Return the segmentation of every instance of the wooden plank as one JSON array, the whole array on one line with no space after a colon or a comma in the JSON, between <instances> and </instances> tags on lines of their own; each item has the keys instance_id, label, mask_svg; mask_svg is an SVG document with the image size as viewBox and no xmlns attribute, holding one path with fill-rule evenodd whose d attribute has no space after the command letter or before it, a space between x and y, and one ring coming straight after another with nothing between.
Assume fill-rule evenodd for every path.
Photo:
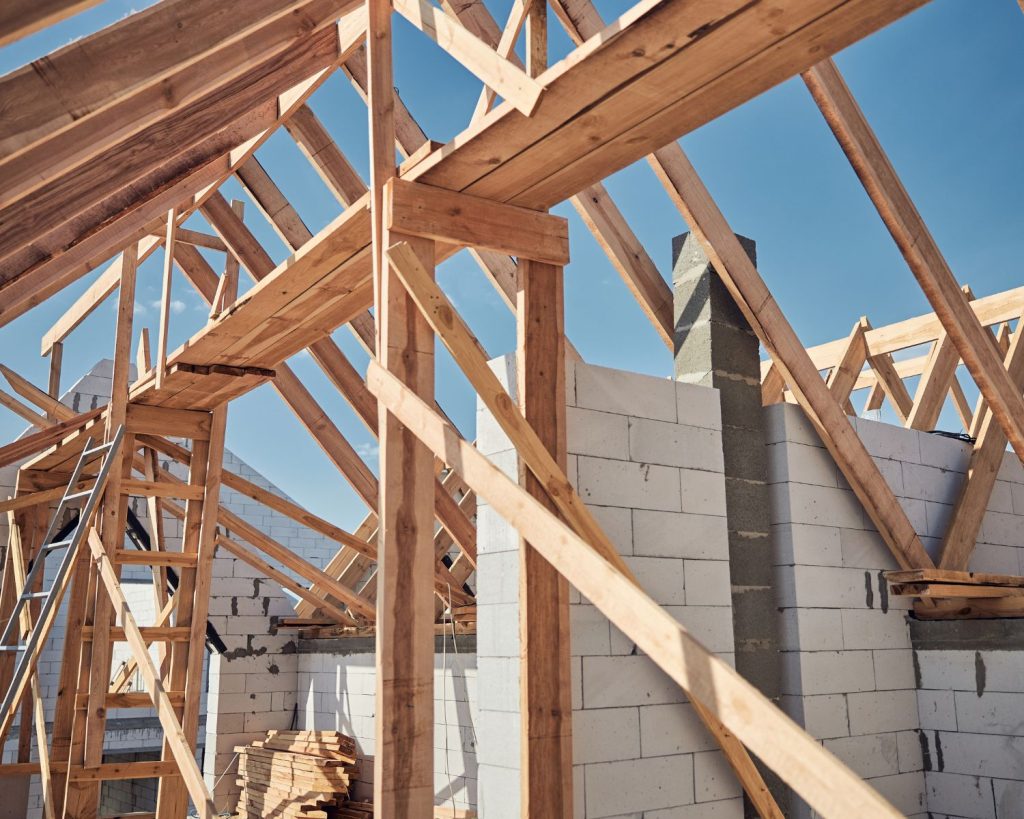
<instances>
[{"instance_id":1,"label":"wooden plank","mask_svg":"<svg viewBox=\"0 0 1024 819\"><path fill-rule=\"evenodd\" d=\"M375 395L440 458L453 461L465 482L515 528L575 587L692 697L703 702L722 724L823 816L854 819L870 816L901 816L888 802L802 730L733 669L702 646L684 627L563 523L466 442L421 399L376 363L371 362L368 383Z\"/></svg>"},{"instance_id":2,"label":"wooden plank","mask_svg":"<svg viewBox=\"0 0 1024 819\"><path fill-rule=\"evenodd\" d=\"M875 375L878 383L888 399L901 423L905 423L913 407L913 400L910 395L900 376L896 371L891 354L887 353L868 356L868 364Z\"/></svg>"},{"instance_id":3,"label":"wooden plank","mask_svg":"<svg viewBox=\"0 0 1024 819\"><path fill-rule=\"evenodd\" d=\"M977 438L972 450L970 459L943 541L939 567L943 569L966 570L975 546L997 476L1006 454L1007 439L1003 430L995 420L986 402L981 411ZM1024 320L1013 334L1009 349L1005 355L1005 366L1010 377L1019 388L1024 386Z\"/></svg>"},{"instance_id":4,"label":"wooden plank","mask_svg":"<svg viewBox=\"0 0 1024 819\"><path fill-rule=\"evenodd\" d=\"M804 80L912 271L959 354L1015 451L1024 459L1024 398L1004 369L989 335L970 308L952 272L864 116L833 62L826 59L805 73Z\"/></svg>"},{"instance_id":5,"label":"wooden plank","mask_svg":"<svg viewBox=\"0 0 1024 819\"><path fill-rule=\"evenodd\" d=\"M517 39L526 21L527 14L534 4L533 0L514 0L512 7L509 12L506 25L501 32L500 39L495 43L483 33L475 32L480 39L489 44L494 46L499 57L518 63L514 50ZM485 85L481 92L470 120L471 125L477 122L492 108L496 95L495 90ZM460 19L461 15L451 9L450 5L442 4L446 12Z\"/></svg>"},{"instance_id":6,"label":"wooden plank","mask_svg":"<svg viewBox=\"0 0 1024 819\"><path fill-rule=\"evenodd\" d=\"M569 590L566 580L524 539L520 541L519 615L520 630L521 804L524 817L573 816L571 665L570 658ZM563 270L559 267L521 258L517 312L517 395L524 425L535 432L536 443L565 475L566 454L564 314ZM551 498L546 481L523 469L519 478L525 490L553 512L559 508Z\"/></svg>"},{"instance_id":7,"label":"wooden plank","mask_svg":"<svg viewBox=\"0 0 1024 819\"><path fill-rule=\"evenodd\" d=\"M530 116L536 108L543 92L543 87L524 71L497 53L490 47L438 8L422 0L398 0L394 4L395 10L437 43L452 57L512 105L524 116Z\"/></svg>"},{"instance_id":8,"label":"wooden plank","mask_svg":"<svg viewBox=\"0 0 1024 819\"><path fill-rule=\"evenodd\" d=\"M395 178L387 184L385 195L387 228L393 231L440 241L485 248L515 256L521 256L560 265L569 263L568 220L544 213L506 205Z\"/></svg>"},{"instance_id":9,"label":"wooden plank","mask_svg":"<svg viewBox=\"0 0 1024 819\"><path fill-rule=\"evenodd\" d=\"M91 422L95 422L105 411L105 406L80 414L65 422L49 425L38 432L28 435L0 448L0 467L5 467L23 460L61 442L65 439L76 434Z\"/></svg>"},{"instance_id":10,"label":"wooden plank","mask_svg":"<svg viewBox=\"0 0 1024 819\"><path fill-rule=\"evenodd\" d=\"M0 391L0 404L19 416L30 424L40 429L46 429L49 425L48 419L36 412L13 396L1 390Z\"/></svg>"},{"instance_id":11,"label":"wooden plank","mask_svg":"<svg viewBox=\"0 0 1024 819\"><path fill-rule=\"evenodd\" d=\"M932 562L901 506L854 430L846 414L828 390L795 333L708 192L678 145L657 153L658 172L685 219L700 241L723 281L807 414L819 435L900 566L904 568L932 567Z\"/></svg>"},{"instance_id":12,"label":"wooden plank","mask_svg":"<svg viewBox=\"0 0 1024 819\"><path fill-rule=\"evenodd\" d=\"M939 567L931 569L895 571L885 572L885 578L892 583L928 583L937 584L941 583L1004 586L1002 587L1024 587L1024 577L1013 575L1003 575L990 573L974 572Z\"/></svg>"},{"instance_id":13,"label":"wooden plank","mask_svg":"<svg viewBox=\"0 0 1024 819\"><path fill-rule=\"evenodd\" d=\"M155 408L139 404L132 404L127 407L126 420L126 430L135 434L155 434L199 440L208 440L210 436L211 421L209 413L200 411L160 408Z\"/></svg>"},{"instance_id":14,"label":"wooden plank","mask_svg":"<svg viewBox=\"0 0 1024 819\"><path fill-rule=\"evenodd\" d=\"M333 194L345 208L365 194L367 187L363 181L333 140L329 133L308 105L302 105L284 125L303 153L312 164Z\"/></svg>"},{"instance_id":15,"label":"wooden plank","mask_svg":"<svg viewBox=\"0 0 1024 819\"><path fill-rule=\"evenodd\" d=\"M196 558L194 554L188 554L180 552L160 550L152 550L118 549L113 558L114 564L129 565L162 566L184 567L196 565Z\"/></svg>"},{"instance_id":16,"label":"wooden plank","mask_svg":"<svg viewBox=\"0 0 1024 819\"><path fill-rule=\"evenodd\" d=\"M101 0L9 0L0 9L0 48L98 4Z\"/></svg>"},{"instance_id":17,"label":"wooden plank","mask_svg":"<svg viewBox=\"0 0 1024 819\"><path fill-rule=\"evenodd\" d=\"M894 584L890 588L890 593L896 596L908 596L924 598L1008 598L1024 596L1024 589L1011 587L969 585L953 584Z\"/></svg>"},{"instance_id":18,"label":"wooden plank","mask_svg":"<svg viewBox=\"0 0 1024 819\"><path fill-rule=\"evenodd\" d=\"M167 214L166 231L164 243L164 261L159 318L158 341L155 353L155 386L158 390L162 388L166 377L170 312L172 292L172 279L176 229L177 229L177 210L172 208Z\"/></svg>"},{"instance_id":19,"label":"wooden plank","mask_svg":"<svg viewBox=\"0 0 1024 819\"><path fill-rule=\"evenodd\" d=\"M123 480L121 484L121 490L124 494L144 497L173 498L191 500L199 500L203 498L203 487L193 487L186 485L181 485L158 481L140 480L133 479L131 480Z\"/></svg>"},{"instance_id":20,"label":"wooden plank","mask_svg":"<svg viewBox=\"0 0 1024 819\"><path fill-rule=\"evenodd\" d=\"M942 409L959 361L959 356L951 338L943 332L933 346L913 399L913 407L905 422L907 428L929 431L934 428Z\"/></svg>"},{"instance_id":21,"label":"wooden plank","mask_svg":"<svg viewBox=\"0 0 1024 819\"><path fill-rule=\"evenodd\" d=\"M377 692L375 729L374 790L375 815L384 819L426 819L433 809L434 662L433 647L435 557L433 547L433 527L435 496L434 458L424 445L390 413L382 413L380 427L380 535L378 546L377 650L376 655ZM434 401L434 338L431 330L389 263L384 264L378 299L378 345L381 364L423 399ZM386 246L405 241L419 264L433 276L435 243L426 239L387 232L383 234Z\"/></svg>"},{"instance_id":22,"label":"wooden plank","mask_svg":"<svg viewBox=\"0 0 1024 819\"><path fill-rule=\"evenodd\" d=\"M40 389L10 368L0 364L0 370L17 393L47 413L47 420L52 423L60 421L67 421L75 417L76 413L71 409L62 404L50 394Z\"/></svg>"},{"instance_id":23,"label":"wooden plank","mask_svg":"<svg viewBox=\"0 0 1024 819\"><path fill-rule=\"evenodd\" d=\"M848 338L846 350L837 365L831 372L826 383L837 403L844 405L848 400L858 377L867 359L867 349L864 337L867 323L866 318L862 318L854 326Z\"/></svg>"},{"instance_id":24,"label":"wooden plank","mask_svg":"<svg viewBox=\"0 0 1024 819\"><path fill-rule=\"evenodd\" d=\"M1024 616L1024 600L1018 597L989 599L979 598L930 599L919 601L914 604L914 614L916 618L924 620L946 620L987 619L1003 617L1019 618Z\"/></svg>"}]
</instances>

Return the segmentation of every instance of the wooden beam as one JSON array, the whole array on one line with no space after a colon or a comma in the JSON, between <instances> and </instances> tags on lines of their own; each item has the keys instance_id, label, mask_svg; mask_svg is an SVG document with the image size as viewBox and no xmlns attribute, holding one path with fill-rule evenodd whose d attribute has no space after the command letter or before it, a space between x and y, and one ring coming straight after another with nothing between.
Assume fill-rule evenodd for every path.
<instances>
[{"instance_id":1,"label":"wooden beam","mask_svg":"<svg viewBox=\"0 0 1024 819\"><path fill-rule=\"evenodd\" d=\"M167 215L164 245L164 260L159 319L158 340L155 356L155 384L157 389L162 388L166 376L169 327L172 289L172 280L177 222L177 209L171 209Z\"/></svg>"},{"instance_id":2,"label":"wooden beam","mask_svg":"<svg viewBox=\"0 0 1024 819\"><path fill-rule=\"evenodd\" d=\"M307 158L313 165L330 190L344 207L349 206L366 192L367 187L357 172L348 161L310 107L304 104L285 123L285 127Z\"/></svg>"},{"instance_id":3,"label":"wooden beam","mask_svg":"<svg viewBox=\"0 0 1024 819\"><path fill-rule=\"evenodd\" d=\"M563 218L531 210L510 206L394 178L389 182L385 192L387 228L396 232L457 244L485 248L515 256L521 256L558 265L568 264L568 222Z\"/></svg>"},{"instance_id":4,"label":"wooden beam","mask_svg":"<svg viewBox=\"0 0 1024 819\"><path fill-rule=\"evenodd\" d=\"M0 7L0 48L98 4L103 0L11 0Z\"/></svg>"},{"instance_id":5,"label":"wooden beam","mask_svg":"<svg viewBox=\"0 0 1024 819\"><path fill-rule=\"evenodd\" d=\"M377 689L374 789L375 814L384 819L431 817L433 808L433 687L434 566L433 527L435 494L434 457L391 413L382 413L380 425L380 481L376 668L379 682ZM378 301L378 344L382 363L420 397L432 401L434 385L434 338L431 330L389 264L384 263ZM419 264L432 275L434 266L434 243L430 240L394 233L389 229L382 234L389 245L398 240L406 242Z\"/></svg>"},{"instance_id":6,"label":"wooden beam","mask_svg":"<svg viewBox=\"0 0 1024 819\"><path fill-rule=\"evenodd\" d=\"M1007 438L986 404L982 409L977 439L944 537L939 565L939 569L966 570L980 530L997 476L1006 454ZM1024 319L1013 334L1005 359L1005 366L1012 380L1020 388L1024 388Z\"/></svg>"},{"instance_id":7,"label":"wooden beam","mask_svg":"<svg viewBox=\"0 0 1024 819\"><path fill-rule=\"evenodd\" d=\"M1024 399L1003 368L991 336L978 320L942 254L859 107L832 61L826 59L803 74L806 84L858 176L959 354L1018 456L1024 459Z\"/></svg>"},{"instance_id":8,"label":"wooden beam","mask_svg":"<svg viewBox=\"0 0 1024 819\"><path fill-rule=\"evenodd\" d=\"M682 625L609 563L587 543L465 441L421 399L375 362L371 362L368 383L373 394L440 458L454 464L465 482L534 545L541 555L694 699L700 700L735 737L755 753L819 813L832 819L862 819L866 816L893 817L901 816L887 801L813 739L736 672L695 640Z\"/></svg>"},{"instance_id":9,"label":"wooden beam","mask_svg":"<svg viewBox=\"0 0 1024 819\"><path fill-rule=\"evenodd\" d=\"M692 166L677 144L656 153L656 171L689 225L700 241L723 281L795 395L900 566L904 568L929 567L932 562L904 511L851 425L847 415L828 390L795 333Z\"/></svg>"},{"instance_id":10,"label":"wooden beam","mask_svg":"<svg viewBox=\"0 0 1024 819\"><path fill-rule=\"evenodd\" d=\"M509 12L507 22L495 47L498 56L507 60L513 59L516 41L526 21L527 14L533 5L535 0L514 0L512 7ZM481 92L470 120L471 125L479 121L491 108L496 96L495 90L485 85ZM477 33L477 36L485 42L489 42L487 37ZM450 6L443 6L447 12L452 13ZM459 17L457 12L454 16Z\"/></svg>"},{"instance_id":11,"label":"wooden beam","mask_svg":"<svg viewBox=\"0 0 1024 819\"><path fill-rule=\"evenodd\" d=\"M525 116L530 116L539 103L544 88L525 72L499 54L440 9L423 0L397 0L394 5L395 10L432 39L464 67L506 100Z\"/></svg>"},{"instance_id":12,"label":"wooden beam","mask_svg":"<svg viewBox=\"0 0 1024 819\"><path fill-rule=\"evenodd\" d=\"M520 543L519 611L520 630L521 814L528 817L573 816L571 665L568 582L524 538ZM562 268L530 260L521 260L517 318L517 390L524 426L534 431L534 440L564 474L566 460L564 298ZM519 478L524 488L548 509L558 511L548 482L523 469Z\"/></svg>"},{"instance_id":13,"label":"wooden beam","mask_svg":"<svg viewBox=\"0 0 1024 819\"><path fill-rule=\"evenodd\" d=\"M40 389L6 365L0 364L0 371L17 393L47 413L47 420L52 422L61 421L68 421L76 415L74 411L62 404L48 393Z\"/></svg>"},{"instance_id":14,"label":"wooden beam","mask_svg":"<svg viewBox=\"0 0 1024 819\"><path fill-rule=\"evenodd\" d=\"M877 355L869 356L867 361L877 380L877 383L889 401L901 423L905 424L913 407L913 401L899 374L895 368L891 354L884 353Z\"/></svg>"},{"instance_id":15,"label":"wooden beam","mask_svg":"<svg viewBox=\"0 0 1024 819\"><path fill-rule=\"evenodd\" d=\"M956 348L949 336L943 333L932 347L923 373L914 396L912 409L905 422L905 427L927 431L933 429L938 419L951 386L959 360Z\"/></svg>"},{"instance_id":16,"label":"wooden beam","mask_svg":"<svg viewBox=\"0 0 1024 819\"><path fill-rule=\"evenodd\" d=\"M847 348L838 364L830 373L826 383L830 391L838 404L845 405L849 399L850 395L867 358L867 349L864 336L868 325L866 318L861 318L854 326L848 339Z\"/></svg>"}]
</instances>

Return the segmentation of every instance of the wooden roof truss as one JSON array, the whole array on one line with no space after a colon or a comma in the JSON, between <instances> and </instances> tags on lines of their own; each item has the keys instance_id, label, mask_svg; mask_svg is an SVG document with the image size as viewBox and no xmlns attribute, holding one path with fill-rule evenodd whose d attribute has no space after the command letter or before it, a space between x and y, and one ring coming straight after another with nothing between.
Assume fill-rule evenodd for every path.
<instances>
[{"instance_id":1,"label":"wooden roof truss","mask_svg":"<svg viewBox=\"0 0 1024 819\"><path fill-rule=\"evenodd\" d=\"M824 817L897 816L891 805L827 752L645 594L565 475L564 356L579 356L564 334L562 269L568 261L568 223L546 211L569 198L667 345L673 347L671 292L600 180L645 156L771 357L763 372L765 400L799 402L905 574L896 578L928 608L942 582L962 592L965 568L1006 443L1024 456L1021 333L1007 327L1024 309L1019 291L976 299L961 289L829 56L923 4L926 0L787 0L767 5L747 0L643 0L608 27L589 0L551 0L550 8L578 48L549 68L543 0L517 0L502 27L481 1L387 0L166 0L0 80L0 96L16 103L0 127L0 324L5 324L109 260L108 266L42 338L52 375L46 391L4 368L12 392L0 400L40 430L0 449L0 464L22 462L16 497L0 505L16 519L18 558L32 559L45 511L89 433L126 427L124 467L112 482L70 590L69 618L88 638L65 649L61 698L42 772L54 814L90 815L104 776L161 775L158 819L181 816L188 795L206 818L216 810L194 763L203 632L214 550L218 547L262 570L301 597L298 615L328 619L343 629L376 629L378 678L375 802L381 817L432 815L433 634L439 618L467 610L476 561L475 502L482 497L522 536L523 804L536 816L572 815L567 583L575 587L685 690L762 816L782 816L749 753L753 752ZM876 331L862 319L844 339L805 350L676 139L799 73L936 312ZM937 568L848 419L852 394L868 388L868 409L888 400L908 427L930 428L949 393L976 440L969 473ZM223 438L229 401L268 381L370 510L351 534L223 468ZM396 10L485 83L469 126L446 146L431 142L393 90L391 14ZM436 265L467 248L517 319L516 399L497 381L477 340L434 279ZM126 668L109 681L111 639L127 639L167 736L160 765L111 772L100 763L106 706L125 702ZM118 298L114 391L109 407L77 416L58 402L62 345L84 318L116 290ZM504 475L453 428L434 400L434 335L441 340L516 447L523 467L518 484ZM339 201L340 214L314 236L254 153L282 125ZM368 103L372 178L365 184L306 101L338 68ZM228 486L338 542L338 553L321 571L221 505L219 487ZM285 361L305 349L381 444L379 480ZM151 353L148 336L140 340L139 378L127 384L136 266L162 246L165 259L160 335ZM178 350L167 350L170 279L176 265L211 309L206 325ZM0 16L0 45L88 6L90 1L13 2ZM120 565L151 564L160 616L155 626L138 627L119 587ZM238 181L292 253L277 266L247 225L244 208L218 191L230 177ZM121 543L128 495L145 496L153 525L151 556L129 556ZM372 359L364 379L329 334L349 326ZM185 534L180 553L163 548L162 515L181 518ZM24 698L19 770L29 770L33 700ZM970 409L955 378L962 361L982 394ZM894 361L892 353L925 342L933 346L921 360ZM175 597L166 596L166 569L173 564L183 575ZM224 272L218 275L197 247L224 253ZM161 456L187 467L187 481L160 467ZM9 606L14 572L4 571L0 607ZM183 227L198 211L211 230ZM256 284L238 296L241 268ZM902 381L921 375L913 397ZM513 49L525 37L525 62Z\"/></svg>"}]
</instances>

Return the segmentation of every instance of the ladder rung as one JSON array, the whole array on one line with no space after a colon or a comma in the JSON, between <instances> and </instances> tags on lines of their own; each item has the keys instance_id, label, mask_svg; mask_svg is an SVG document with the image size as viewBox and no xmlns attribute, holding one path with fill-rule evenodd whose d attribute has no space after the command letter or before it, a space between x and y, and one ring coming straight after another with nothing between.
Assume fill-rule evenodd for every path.
<instances>
[{"instance_id":1,"label":"ladder rung","mask_svg":"<svg viewBox=\"0 0 1024 819\"><path fill-rule=\"evenodd\" d=\"M71 539L54 542L46 545L43 550L48 552L56 550L66 548L74 542Z\"/></svg>"},{"instance_id":2,"label":"ladder rung","mask_svg":"<svg viewBox=\"0 0 1024 819\"><path fill-rule=\"evenodd\" d=\"M93 492L91 488L90 490L81 491L64 496L63 501L65 502L92 495Z\"/></svg>"},{"instance_id":3,"label":"ladder rung","mask_svg":"<svg viewBox=\"0 0 1024 819\"><path fill-rule=\"evenodd\" d=\"M2 645L0 648L0 652L17 652L26 650L24 645Z\"/></svg>"},{"instance_id":4,"label":"ladder rung","mask_svg":"<svg viewBox=\"0 0 1024 819\"><path fill-rule=\"evenodd\" d=\"M196 566L198 555L194 553L184 553L175 551L119 549L115 552L114 561L119 564L127 565L164 566L191 567Z\"/></svg>"},{"instance_id":5,"label":"ladder rung","mask_svg":"<svg viewBox=\"0 0 1024 819\"><path fill-rule=\"evenodd\" d=\"M21 600L43 599L49 597L50 593L48 590L44 592L37 592L23 593L20 597Z\"/></svg>"},{"instance_id":6,"label":"ladder rung","mask_svg":"<svg viewBox=\"0 0 1024 819\"><path fill-rule=\"evenodd\" d=\"M109 451L112 446L112 442L101 444L95 447L86 448L83 452L83 456L88 456L98 452L105 451Z\"/></svg>"}]
</instances>

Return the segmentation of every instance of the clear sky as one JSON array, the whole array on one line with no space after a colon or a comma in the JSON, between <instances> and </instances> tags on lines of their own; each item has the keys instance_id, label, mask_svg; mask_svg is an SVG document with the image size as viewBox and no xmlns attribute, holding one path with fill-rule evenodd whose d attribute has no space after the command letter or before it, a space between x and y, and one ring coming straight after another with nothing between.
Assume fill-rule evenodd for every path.
<instances>
[{"instance_id":1,"label":"clear sky","mask_svg":"<svg viewBox=\"0 0 1024 819\"><path fill-rule=\"evenodd\" d=\"M1015 0L934 0L931 4L837 56L837 62L960 281L980 296L1021 285L1024 221L1024 15ZM735 230L757 240L759 268L804 343L809 346L846 335L861 314L878 326L928 311L926 301L800 80L795 78L686 137L683 145ZM564 203L553 211L570 219L572 260L565 275L568 335L588 362L660 375L670 375L672 358L572 208ZM227 445L317 514L354 528L366 509L269 385L231 403ZM431 139L447 141L467 125L481 84L406 22L395 19L396 84L402 98ZM644 162L607 179L608 188L664 276L669 278L671 239L686 226ZM514 321L465 252L442 265L438 279L492 356L514 348ZM339 206L285 133L274 136L257 155L314 233L339 213ZM0 360L45 387L48 367L37 340L98 274L93 273L0 330ZM311 105L364 178L368 179L366 108L340 72L313 96ZM150 4L137 0L111 0L0 51L2 74ZM76 330L64 348L64 388L113 350L113 298ZM376 443L307 355L291 362L340 428L376 471ZM438 353L438 399L468 437L474 434L474 402L471 391L444 351ZM175 274L170 346L177 346L204 323L207 309L179 272ZM158 252L141 268L135 329L147 325L154 339L162 257ZM236 183L228 182L224 194L247 201L246 221L278 262L287 255L283 245ZM0 441L12 440L25 426L19 418L0 408ZM345 329L334 337L361 369L367 359ZM552 60L561 58L571 47L551 14ZM622 13L630 2L598 2L606 21ZM488 0L489 7L503 26L511 0ZM218 271L223 268L223 254L206 256ZM188 226L210 229L196 216Z\"/></svg>"}]
</instances>

